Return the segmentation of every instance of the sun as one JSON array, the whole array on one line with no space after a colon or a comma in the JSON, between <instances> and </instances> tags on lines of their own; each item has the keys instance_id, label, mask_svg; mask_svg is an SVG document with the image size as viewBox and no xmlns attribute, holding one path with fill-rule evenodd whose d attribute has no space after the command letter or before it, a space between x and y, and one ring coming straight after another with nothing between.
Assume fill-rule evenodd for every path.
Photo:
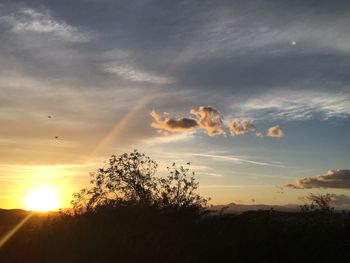
<instances>
[{"instance_id":1,"label":"sun","mask_svg":"<svg viewBox=\"0 0 350 263\"><path fill-rule=\"evenodd\" d=\"M50 187L40 187L42 188L37 188L30 191L28 195L24 198L25 208L26 210L33 211L38 211L45 212L49 211L56 210L60 207L60 204L59 197L57 189Z\"/></svg>"}]
</instances>

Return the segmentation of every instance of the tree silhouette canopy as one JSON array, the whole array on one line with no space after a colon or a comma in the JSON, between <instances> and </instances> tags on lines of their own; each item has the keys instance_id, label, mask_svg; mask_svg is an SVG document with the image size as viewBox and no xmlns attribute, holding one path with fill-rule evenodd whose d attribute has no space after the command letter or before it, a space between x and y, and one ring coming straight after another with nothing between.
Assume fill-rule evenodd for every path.
<instances>
[{"instance_id":1,"label":"tree silhouette canopy","mask_svg":"<svg viewBox=\"0 0 350 263\"><path fill-rule=\"evenodd\" d=\"M208 199L202 197L196 193L198 185L194 177L194 171L189 177L190 169L182 166L178 166L174 162L171 167L167 167L169 174L165 177L157 177L156 174L158 164L149 157L135 150L130 153L125 153L119 156L112 155L105 167L99 169L95 172L91 173L91 187L85 188L74 194L72 203L75 213L82 213L88 211L92 211L101 206L117 206L121 204L137 205L148 206L158 208L176 210L180 211L189 210L199 213L203 212L206 208Z\"/></svg>"},{"instance_id":2,"label":"tree silhouette canopy","mask_svg":"<svg viewBox=\"0 0 350 263\"><path fill-rule=\"evenodd\" d=\"M309 213L315 214L328 215L332 215L334 212L334 207L331 206L331 202L333 201L332 196L332 194L319 194L319 195L310 193L305 199L306 199L306 203L304 205L300 206L301 210L302 213L311 214Z\"/></svg>"}]
</instances>

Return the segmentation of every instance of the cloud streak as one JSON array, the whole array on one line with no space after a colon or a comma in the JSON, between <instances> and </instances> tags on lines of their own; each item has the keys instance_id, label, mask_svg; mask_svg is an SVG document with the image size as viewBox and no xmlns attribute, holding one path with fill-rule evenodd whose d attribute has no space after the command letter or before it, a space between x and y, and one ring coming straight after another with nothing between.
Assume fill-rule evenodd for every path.
<instances>
[{"instance_id":1,"label":"cloud streak","mask_svg":"<svg viewBox=\"0 0 350 263\"><path fill-rule=\"evenodd\" d=\"M279 167L281 168L285 167L284 165L280 164L276 164L265 162L261 162L245 159L235 156L216 155L206 154L198 154L194 153L190 155L196 156L209 158L213 159L217 159L227 161L238 163L240 164L245 163L263 166Z\"/></svg>"},{"instance_id":2,"label":"cloud streak","mask_svg":"<svg viewBox=\"0 0 350 263\"><path fill-rule=\"evenodd\" d=\"M128 64L122 64L110 63L105 65L104 70L107 72L115 74L124 79L127 80L135 82L146 82L156 84L164 84L162 85L174 83L175 81L173 78L156 74L150 73Z\"/></svg>"}]
</instances>

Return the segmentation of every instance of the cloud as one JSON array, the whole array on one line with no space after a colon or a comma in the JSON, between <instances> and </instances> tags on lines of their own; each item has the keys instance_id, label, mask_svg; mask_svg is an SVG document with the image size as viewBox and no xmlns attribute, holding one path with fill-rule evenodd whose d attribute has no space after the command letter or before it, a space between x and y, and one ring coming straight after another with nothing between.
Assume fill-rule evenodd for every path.
<instances>
[{"instance_id":1,"label":"cloud","mask_svg":"<svg viewBox=\"0 0 350 263\"><path fill-rule=\"evenodd\" d=\"M256 135L256 137L260 138L264 137L263 133L261 132L257 132Z\"/></svg>"},{"instance_id":2,"label":"cloud","mask_svg":"<svg viewBox=\"0 0 350 263\"><path fill-rule=\"evenodd\" d=\"M255 128L252 122L249 120L233 119L235 120L230 121L228 125L229 125L231 135L233 136L242 135L249 132L250 131L254 131L255 129Z\"/></svg>"},{"instance_id":3,"label":"cloud","mask_svg":"<svg viewBox=\"0 0 350 263\"><path fill-rule=\"evenodd\" d=\"M349 170L343 169L345 170L330 170L324 175L320 175L312 177L306 178L298 179L295 184L289 184L283 186L286 187L297 189L301 189L322 188L329 188L346 189L350 189L350 170Z\"/></svg>"},{"instance_id":4,"label":"cloud","mask_svg":"<svg viewBox=\"0 0 350 263\"><path fill-rule=\"evenodd\" d=\"M90 41L92 37L90 33L84 32L79 31L76 27L69 25L63 21L57 21L46 11L43 13L33 9L29 8L25 8L13 13L12 14L0 17L0 23L5 23L11 26L13 32L18 33L24 32L41 33L45 33L52 34L68 41L73 42L86 42Z\"/></svg>"},{"instance_id":5,"label":"cloud","mask_svg":"<svg viewBox=\"0 0 350 263\"><path fill-rule=\"evenodd\" d=\"M301 91L294 91L286 90L284 91L271 91L265 94L255 98L247 100L239 105L236 103L233 109L240 112L242 115L251 117L257 119L271 119L275 120L279 119L290 120L307 120L317 118L324 120L332 118L346 118L350 117L350 93L341 92L333 93L322 91L307 90Z\"/></svg>"},{"instance_id":6,"label":"cloud","mask_svg":"<svg viewBox=\"0 0 350 263\"><path fill-rule=\"evenodd\" d=\"M167 144L182 141L180 142L187 141L193 139L193 133L189 132L184 133L170 135L168 133L167 135L164 133L160 136L155 137L147 139L141 140L142 143L146 145L156 145Z\"/></svg>"},{"instance_id":7,"label":"cloud","mask_svg":"<svg viewBox=\"0 0 350 263\"><path fill-rule=\"evenodd\" d=\"M198 124L196 120L189 118L184 118L180 117L176 118L170 118L168 114L164 112L164 116L162 117L157 113L153 110L150 114L154 120L154 122L150 125L154 128L171 132L180 132L192 130L194 128L198 127Z\"/></svg>"},{"instance_id":8,"label":"cloud","mask_svg":"<svg viewBox=\"0 0 350 263\"><path fill-rule=\"evenodd\" d=\"M198 110L194 109L191 109L190 113L196 117L194 118L188 118L184 117L170 118L168 113L164 113L163 117L154 111L153 110L150 114L154 120L151 125L153 128L164 131L173 132L186 132L190 130L195 129L201 128L206 130L209 136L224 135L226 134L224 127L225 125L223 121L224 117L219 111L209 106L207 107L200 106ZM255 131L255 127L251 120L243 120L239 118L236 118L226 124L230 130L231 136L243 135L251 131ZM268 129L267 136L274 137L281 137L285 135L278 125ZM261 132L257 132L256 135L258 137L265 137Z\"/></svg>"},{"instance_id":9,"label":"cloud","mask_svg":"<svg viewBox=\"0 0 350 263\"><path fill-rule=\"evenodd\" d=\"M106 64L104 69L106 72L113 73L127 80L133 81L136 82L147 82L157 84L170 84L174 82L174 79L170 77L155 74L144 71L137 68L128 64L109 63L111 64Z\"/></svg>"},{"instance_id":10,"label":"cloud","mask_svg":"<svg viewBox=\"0 0 350 263\"><path fill-rule=\"evenodd\" d=\"M198 124L200 128L206 129L208 135L210 136L221 135L225 134L225 132L223 126L223 115L217 110L209 106L207 107L200 106L198 110L193 109L191 110L191 114L195 115L198 119Z\"/></svg>"},{"instance_id":11,"label":"cloud","mask_svg":"<svg viewBox=\"0 0 350 263\"><path fill-rule=\"evenodd\" d=\"M280 167L283 168L284 166L285 165L279 164L275 164L267 162L262 162L245 159L242 158L237 156L225 155L219 155L205 154L201 154L193 153L190 155L194 156L203 157L220 160L234 162L239 164L246 163L257 165L266 166L276 167Z\"/></svg>"},{"instance_id":12,"label":"cloud","mask_svg":"<svg viewBox=\"0 0 350 263\"><path fill-rule=\"evenodd\" d=\"M284 136L284 134L282 130L279 126L280 125L276 125L276 126L271 127L268 129L267 136L271 137L275 137L279 138Z\"/></svg>"},{"instance_id":13,"label":"cloud","mask_svg":"<svg viewBox=\"0 0 350 263\"><path fill-rule=\"evenodd\" d=\"M206 130L209 136L221 135L225 134L223 123L223 115L217 110L211 107L205 107L201 106L198 110L193 109L189 112L196 117L196 119L190 118L179 117L175 118L170 118L168 113L164 113L164 117L162 117L157 113L153 110L150 114L155 121L150 125L154 128L167 131L174 132L172 131L182 132L191 130L195 128L201 128Z\"/></svg>"}]
</instances>

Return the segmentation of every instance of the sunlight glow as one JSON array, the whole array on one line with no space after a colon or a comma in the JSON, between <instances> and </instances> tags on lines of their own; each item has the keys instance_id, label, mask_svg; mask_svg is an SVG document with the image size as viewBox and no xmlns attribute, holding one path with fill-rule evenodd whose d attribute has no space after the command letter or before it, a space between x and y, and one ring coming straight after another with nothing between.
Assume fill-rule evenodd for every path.
<instances>
[{"instance_id":1,"label":"sunlight glow","mask_svg":"<svg viewBox=\"0 0 350 263\"><path fill-rule=\"evenodd\" d=\"M26 210L33 211L40 211L44 212L48 211L57 210L60 206L60 201L59 197L58 192L56 189L49 187L40 187L42 188L37 188L32 190L24 199L25 205Z\"/></svg>"}]
</instances>

